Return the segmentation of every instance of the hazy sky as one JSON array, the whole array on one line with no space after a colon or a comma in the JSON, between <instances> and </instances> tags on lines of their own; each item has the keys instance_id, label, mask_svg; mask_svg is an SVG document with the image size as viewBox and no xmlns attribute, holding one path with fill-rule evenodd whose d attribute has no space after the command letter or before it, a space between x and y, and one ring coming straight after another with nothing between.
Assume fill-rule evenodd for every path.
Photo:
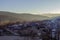
<instances>
[{"instance_id":1,"label":"hazy sky","mask_svg":"<svg viewBox=\"0 0 60 40\"><path fill-rule=\"evenodd\" d=\"M60 13L60 0L0 0L0 11L6 11L13 12L17 12L20 13L18 12L23 13L32 13L36 14L45 13Z\"/></svg>"}]
</instances>

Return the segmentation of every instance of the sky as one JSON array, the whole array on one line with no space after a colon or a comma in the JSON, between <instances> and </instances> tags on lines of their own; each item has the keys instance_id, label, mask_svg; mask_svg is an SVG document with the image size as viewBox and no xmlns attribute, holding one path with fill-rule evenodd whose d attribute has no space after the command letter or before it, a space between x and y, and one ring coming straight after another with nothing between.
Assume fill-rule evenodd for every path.
<instances>
[{"instance_id":1,"label":"sky","mask_svg":"<svg viewBox=\"0 0 60 40\"><path fill-rule=\"evenodd\" d=\"M0 11L6 11L10 12L23 13L28 13L35 14L39 14L52 13L60 13L60 0L0 0Z\"/></svg>"}]
</instances>

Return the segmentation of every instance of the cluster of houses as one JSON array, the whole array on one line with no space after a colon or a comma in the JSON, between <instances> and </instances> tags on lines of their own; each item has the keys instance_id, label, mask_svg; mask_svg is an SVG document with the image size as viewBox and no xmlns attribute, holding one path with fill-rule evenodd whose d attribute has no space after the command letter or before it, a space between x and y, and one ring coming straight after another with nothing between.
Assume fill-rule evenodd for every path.
<instances>
[{"instance_id":1,"label":"cluster of houses","mask_svg":"<svg viewBox=\"0 0 60 40\"><path fill-rule=\"evenodd\" d=\"M2 27L4 28L0 28L0 35L3 36L7 36L5 35L9 36L12 35L10 36L14 35L12 36L21 36L26 37L24 36L28 37L32 37L31 38L37 37L42 40L60 40L60 18L55 18L50 20L36 21L32 22L28 22L18 23L20 22L13 24L9 24Z\"/></svg>"}]
</instances>

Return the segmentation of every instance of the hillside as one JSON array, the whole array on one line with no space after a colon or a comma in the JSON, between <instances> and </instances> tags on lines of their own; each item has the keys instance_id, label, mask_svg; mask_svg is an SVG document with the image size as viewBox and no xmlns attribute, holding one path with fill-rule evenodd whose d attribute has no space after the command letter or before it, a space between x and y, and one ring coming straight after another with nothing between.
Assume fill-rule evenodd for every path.
<instances>
[{"instance_id":1,"label":"hillside","mask_svg":"<svg viewBox=\"0 0 60 40\"><path fill-rule=\"evenodd\" d=\"M34 15L26 13L25 14L23 13L24 14L20 13L22 14L14 13L10 12L0 11L0 21L8 20L11 21L17 20L22 21L35 21L39 20L48 19L48 17L40 15Z\"/></svg>"}]
</instances>

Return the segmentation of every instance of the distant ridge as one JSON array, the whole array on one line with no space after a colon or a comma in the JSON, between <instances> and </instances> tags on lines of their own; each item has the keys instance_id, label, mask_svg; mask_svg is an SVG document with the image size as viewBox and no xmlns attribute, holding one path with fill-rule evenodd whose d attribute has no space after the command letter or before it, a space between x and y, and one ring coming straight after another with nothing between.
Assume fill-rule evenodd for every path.
<instances>
[{"instance_id":1,"label":"distant ridge","mask_svg":"<svg viewBox=\"0 0 60 40\"><path fill-rule=\"evenodd\" d=\"M10 12L4 11L0 11L0 24L3 23L1 24L5 23L12 22L20 21L18 22L30 21L37 21L49 19L57 16L60 16L60 14L48 14L38 15L34 15L27 13L19 13L21 14L17 13Z\"/></svg>"},{"instance_id":2,"label":"distant ridge","mask_svg":"<svg viewBox=\"0 0 60 40\"><path fill-rule=\"evenodd\" d=\"M56 13L54 14L50 13L52 14L43 14L43 16L51 17L55 17L60 16L60 14Z\"/></svg>"},{"instance_id":3,"label":"distant ridge","mask_svg":"<svg viewBox=\"0 0 60 40\"><path fill-rule=\"evenodd\" d=\"M34 15L27 13L22 13L20 14L11 12L1 11L0 12L0 24L3 23L1 24L5 23L12 22L20 21L18 22L30 21L38 21L48 19L50 17L39 15Z\"/></svg>"}]
</instances>

